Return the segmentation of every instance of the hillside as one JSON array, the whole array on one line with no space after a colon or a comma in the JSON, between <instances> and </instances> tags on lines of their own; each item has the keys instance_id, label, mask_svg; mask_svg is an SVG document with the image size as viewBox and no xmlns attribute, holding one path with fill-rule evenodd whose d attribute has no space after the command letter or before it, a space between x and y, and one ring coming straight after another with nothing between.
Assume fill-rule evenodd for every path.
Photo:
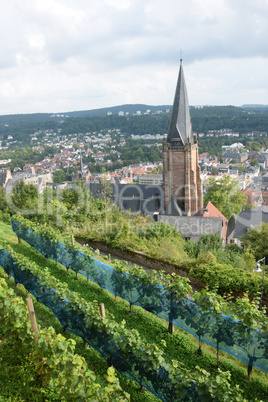
<instances>
[{"instance_id":1,"label":"hillside","mask_svg":"<svg viewBox=\"0 0 268 402\"><path fill-rule=\"evenodd\" d=\"M83 111L66 112L54 114L38 114L10 115L0 116L0 138L6 139L8 135L12 135L16 141L29 142L30 135L39 130L50 130L57 131L62 135L66 134L83 133L105 129L110 129L119 128L125 135L135 134L158 133L162 134L167 132L171 106L165 105L154 106L150 105L135 104L133 105L123 105L106 108ZM264 108L243 108L231 106L205 106L201 108L190 107L192 120L193 130L197 132L205 132L224 128L228 128L238 132L250 131L254 130L263 131L267 131L268 123L268 111ZM118 115L119 112L124 112L124 115ZM140 114L136 115L139 110Z\"/></svg>"},{"instance_id":2,"label":"hillside","mask_svg":"<svg viewBox=\"0 0 268 402\"><path fill-rule=\"evenodd\" d=\"M18 244L17 239L9 226L0 222L0 241L7 240L15 252L19 253L42 268L47 267L46 275L51 275L58 279L53 279L56 287L58 280L71 290L75 291L77 296L90 302L104 303L108 312L108 317L111 313L114 319L120 321L125 320L128 328L139 331L141 337L150 343L154 343L162 348L165 343L165 362L175 359L179 361L182 366L187 366L193 373L196 365L202 369L207 370L213 375L219 371L215 353L209 346L203 345L201 354L197 354L198 341L178 327L173 334L168 333L165 322L135 306L133 314L128 314L129 304L121 299L114 303L114 296L105 290L100 291L99 287L91 281L89 282L81 275L77 281L74 271L67 272L63 266L45 258L30 247L24 241ZM239 385L244 392L243 397L249 400L253 398L257 400L264 400L267 389L267 376L257 370L253 370L253 379L249 383L246 378L246 367L231 356L221 352L221 360L220 367L222 371L230 370L232 377L232 386ZM85 357L90 369L93 368L98 378L104 374L107 368L106 362L91 348L84 348L82 340L68 333L64 333L56 320L48 309L34 300L38 323L41 327L49 325L55 327L56 331L62 334L69 339L75 339L77 344L76 352ZM133 401L153 401L157 398L147 392L141 393L138 385L119 376L122 388L130 393ZM11 379L8 390L13 393L9 395L12 399L24 401L23 388L19 378L15 376L17 384ZM28 296L22 285L15 287L12 279L7 279L7 275L0 268L0 276L13 288L16 293L24 298ZM42 392L38 391L37 400L42 400ZM31 383L31 387L37 387L39 382ZM6 374L6 370L1 373L2 379ZM26 377L22 376L26 382L30 382ZM11 354L10 363L14 360ZM2 390L1 396L7 390ZM18 392L21 392L20 399Z\"/></svg>"},{"instance_id":3,"label":"hillside","mask_svg":"<svg viewBox=\"0 0 268 402\"><path fill-rule=\"evenodd\" d=\"M139 110L139 112L144 113L148 112L149 110L153 113L161 111L165 113L167 109L171 110L172 106L170 105L159 105L157 106L141 104L125 104L123 105L115 106L98 109L87 110L83 111L74 111L66 113L60 113L71 117L75 117L98 116L106 116L107 113L118 114L119 112L123 112L129 114L136 114Z\"/></svg>"}]
</instances>

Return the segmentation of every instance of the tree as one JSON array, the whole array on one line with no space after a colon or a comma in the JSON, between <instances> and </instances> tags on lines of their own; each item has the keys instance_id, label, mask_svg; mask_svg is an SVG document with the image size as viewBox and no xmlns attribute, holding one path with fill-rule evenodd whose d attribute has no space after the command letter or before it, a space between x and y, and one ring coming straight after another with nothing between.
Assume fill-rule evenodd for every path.
<instances>
[{"instance_id":1,"label":"tree","mask_svg":"<svg viewBox=\"0 0 268 402\"><path fill-rule=\"evenodd\" d=\"M77 191L74 190L70 188L67 188L63 190L62 197L62 201L68 210L74 209L77 205L79 196L78 195Z\"/></svg>"},{"instance_id":2,"label":"tree","mask_svg":"<svg viewBox=\"0 0 268 402\"><path fill-rule=\"evenodd\" d=\"M238 214L241 212L242 208L246 201L247 197L243 193L240 188L238 183L232 178L228 175L224 175L221 179L215 179L213 178L209 180L209 184L207 188L207 192L204 198L204 204L210 201L227 219L230 219L233 214Z\"/></svg>"},{"instance_id":3,"label":"tree","mask_svg":"<svg viewBox=\"0 0 268 402\"><path fill-rule=\"evenodd\" d=\"M268 241L267 243L268 235L268 223L263 222L259 225L258 225L253 228L248 230L248 231L241 239L243 245L250 248L254 254L255 258L258 260L264 257L266 257L266 261L268 261Z\"/></svg>"},{"instance_id":4,"label":"tree","mask_svg":"<svg viewBox=\"0 0 268 402\"><path fill-rule=\"evenodd\" d=\"M243 257L246 264L246 268L250 271L253 272L251 271L255 268L256 262L254 256L251 249L250 248L246 248Z\"/></svg>"},{"instance_id":5,"label":"tree","mask_svg":"<svg viewBox=\"0 0 268 402\"><path fill-rule=\"evenodd\" d=\"M260 152L260 146L259 148L258 143L252 143L251 147L252 151L259 152Z\"/></svg>"},{"instance_id":6,"label":"tree","mask_svg":"<svg viewBox=\"0 0 268 402\"><path fill-rule=\"evenodd\" d=\"M58 170L56 170L53 175L53 182L56 183L61 183L66 180L66 175L64 171L65 170L60 169Z\"/></svg>"},{"instance_id":7,"label":"tree","mask_svg":"<svg viewBox=\"0 0 268 402\"><path fill-rule=\"evenodd\" d=\"M256 206L254 202L250 202L248 203L245 205L244 205L243 209L246 210L250 210L255 208Z\"/></svg>"},{"instance_id":8,"label":"tree","mask_svg":"<svg viewBox=\"0 0 268 402\"><path fill-rule=\"evenodd\" d=\"M10 210L5 189L2 187L0 187L0 220L4 222L9 224L10 222L10 215L12 215L12 211Z\"/></svg>"},{"instance_id":9,"label":"tree","mask_svg":"<svg viewBox=\"0 0 268 402\"><path fill-rule=\"evenodd\" d=\"M207 251L213 251L222 250L223 246L221 237L220 233L215 233L217 234L203 234L200 238L198 242L199 249L204 252Z\"/></svg>"},{"instance_id":10,"label":"tree","mask_svg":"<svg viewBox=\"0 0 268 402\"><path fill-rule=\"evenodd\" d=\"M23 180L19 180L21 181L17 182L13 190L12 201L16 207L26 210L32 209L36 209L37 205L37 201L38 191L36 187L32 184L28 184L28 185L23 182Z\"/></svg>"},{"instance_id":11,"label":"tree","mask_svg":"<svg viewBox=\"0 0 268 402\"><path fill-rule=\"evenodd\" d=\"M250 165L253 166L258 166L258 161L256 159L252 159L250 162Z\"/></svg>"},{"instance_id":12,"label":"tree","mask_svg":"<svg viewBox=\"0 0 268 402\"><path fill-rule=\"evenodd\" d=\"M213 175L217 175L217 168L214 166L212 166L211 171L212 176Z\"/></svg>"},{"instance_id":13,"label":"tree","mask_svg":"<svg viewBox=\"0 0 268 402\"><path fill-rule=\"evenodd\" d=\"M8 207L7 201L6 198L6 192L4 188L2 187L0 187L0 210L3 211L7 209Z\"/></svg>"},{"instance_id":14,"label":"tree","mask_svg":"<svg viewBox=\"0 0 268 402\"><path fill-rule=\"evenodd\" d=\"M101 196L105 204L106 211L110 208L111 204L112 194L113 196L113 187L110 181L109 182L106 178L102 178L100 181L102 186L102 189Z\"/></svg>"}]
</instances>

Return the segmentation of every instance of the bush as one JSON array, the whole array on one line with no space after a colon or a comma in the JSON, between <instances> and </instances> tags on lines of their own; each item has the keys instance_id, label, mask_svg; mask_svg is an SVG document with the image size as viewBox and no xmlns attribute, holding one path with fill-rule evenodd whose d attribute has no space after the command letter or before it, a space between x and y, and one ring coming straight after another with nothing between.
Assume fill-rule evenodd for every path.
<instances>
[{"instance_id":1,"label":"bush","mask_svg":"<svg viewBox=\"0 0 268 402\"><path fill-rule=\"evenodd\" d=\"M184 249L184 244L182 238L181 240L167 237L167 238L159 240L157 239L152 240L148 246L148 256L158 259L165 262L177 264L185 263L189 258L187 254Z\"/></svg>"},{"instance_id":2,"label":"bush","mask_svg":"<svg viewBox=\"0 0 268 402\"><path fill-rule=\"evenodd\" d=\"M208 252L201 251L198 255L197 260L197 264L216 264L216 259L215 255L211 252L207 251Z\"/></svg>"},{"instance_id":3,"label":"bush","mask_svg":"<svg viewBox=\"0 0 268 402\"><path fill-rule=\"evenodd\" d=\"M9 213L4 211L0 211L0 221L4 222L5 223L10 225L11 224L11 220L10 220L11 218Z\"/></svg>"},{"instance_id":4,"label":"bush","mask_svg":"<svg viewBox=\"0 0 268 402\"><path fill-rule=\"evenodd\" d=\"M233 291L248 291L251 295L255 295L261 291L262 281L261 277L252 272L248 272L242 269L235 269L231 264L220 264L212 260L212 257L210 261L204 259L207 254L202 255L199 260L191 264L189 272L191 275L199 280L208 284L209 288L218 288L220 293L223 293ZM264 293L268 295L268 281L265 277L264 286Z\"/></svg>"},{"instance_id":5,"label":"bush","mask_svg":"<svg viewBox=\"0 0 268 402\"><path fill-rule=\"evenodd\" d=\"M200 250L199 248L199 244L196 242L192 240L187 240L189 241L185 241L185 249L190 258L196 259L198 255Z\"/></svg>"}]
</instances>

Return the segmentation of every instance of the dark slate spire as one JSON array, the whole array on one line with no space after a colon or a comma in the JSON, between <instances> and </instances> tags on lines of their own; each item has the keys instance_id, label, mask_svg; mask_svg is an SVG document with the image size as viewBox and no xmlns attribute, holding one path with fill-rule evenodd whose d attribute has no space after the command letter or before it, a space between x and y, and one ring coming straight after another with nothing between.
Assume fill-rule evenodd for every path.
<instances>
[{"instance_id":1,"label":"dark slate spire","mask_svg":"<svg viewBox=\"0 0 268 402\"><path fill-rule=\"evenodd\" d=\"M167 139L167 143L176 146L184 146L189 140L192 145L194 142L190 114L188 98L186 86L182 64L182 58L180 61L180 68L178 80L175 95L169 128L168 133Z\"/></svg>"}]
</instances>

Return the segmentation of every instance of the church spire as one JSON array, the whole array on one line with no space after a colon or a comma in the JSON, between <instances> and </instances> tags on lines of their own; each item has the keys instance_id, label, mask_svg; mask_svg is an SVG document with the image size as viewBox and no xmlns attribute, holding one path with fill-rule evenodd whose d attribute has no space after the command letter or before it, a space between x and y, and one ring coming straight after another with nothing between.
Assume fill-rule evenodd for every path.
<instances>
[{"instance_id":1,"label":"church spire","mask_svg":"<svg viewBox=\"0 0 268 402\"><path fill-rule=\"evenodd\" d=\"M176 89L174 102L169 126L167 139L163 143L163 179L164 201L165 209L167 214L193 215L202 208L203 199L201 172L198 163L198 144L196 139L193 135L190 114L188 99L182 64L181 60L178 80Z\"/></svg>"},{"instance_id":2,"label":"church spire","mask_svg":"<svg viewBox=\"0 0 268 402\"><path fill-rule=\"evenodd\" d=\"M170 123L168 131L167 142L175 146L185 146L189 141L192 145L194 142L190 114L188 98L186 86L183 69L182 63L182 59L180 59L180 67L177 85L174 100Z\"/></svg>"}]
</instances>

